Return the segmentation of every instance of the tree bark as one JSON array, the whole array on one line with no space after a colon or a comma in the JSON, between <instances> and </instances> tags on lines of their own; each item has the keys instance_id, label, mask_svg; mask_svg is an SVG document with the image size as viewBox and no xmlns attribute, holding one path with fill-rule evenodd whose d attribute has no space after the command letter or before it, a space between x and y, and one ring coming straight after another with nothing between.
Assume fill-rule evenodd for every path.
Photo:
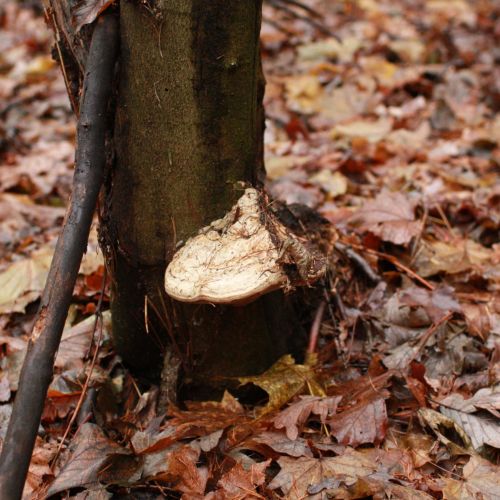
<instances>
[{"instance_id":1,"label":"tree bark","mask_svg":"<svg viewBox=\"0 0 500 500\"><path fill-rule=\"evenodd\" d=\"M116 128L116 164L108 192L109 210L104 215L113 279L112 315L115 344L126 362L144 373L158 374L160 359L166 349L174 349L180 358L185 381L192 395L202 397L224 378L258 373L266 369L282 354L289 351L291 336L301 335L281 291L243 307L214 307L210 305L188 305L169 300L163 292L164 271L177 245L226 212L241 195L243 184L259 185L264 173L262 158L263 122L262 100L264 87L260 61L259 42L261 0L164 0L150 6L126 1L121 2L121 70L117 101Z\"/></svg>"}]
</instances>

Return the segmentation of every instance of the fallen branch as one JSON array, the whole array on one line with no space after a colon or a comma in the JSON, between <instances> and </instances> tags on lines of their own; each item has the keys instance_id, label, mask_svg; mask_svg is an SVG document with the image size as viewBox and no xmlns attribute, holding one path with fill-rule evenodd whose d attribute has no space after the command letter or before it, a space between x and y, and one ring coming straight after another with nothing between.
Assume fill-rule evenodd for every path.
<instances>
[{"instance_id":1,"label":"fallen branch","mask_svg":"<svg viewBox=\"0 0 500 500\"><path fill-rule=\"evenodd\" d=\"M77 136L78 144L76 153L73 192L51 266L20 377L19 386L0 458L0 500L15 500L21 498L48 387L52 379L54 358L59 344L82 257L87 245L88 236L98 196L102 182L105 164L105 141L107 106L111 94L115 61L117 56L118 40L118 21L112 13L106 13L98 20L93 36L86 67Z\"/></svg>"}]
</instances>

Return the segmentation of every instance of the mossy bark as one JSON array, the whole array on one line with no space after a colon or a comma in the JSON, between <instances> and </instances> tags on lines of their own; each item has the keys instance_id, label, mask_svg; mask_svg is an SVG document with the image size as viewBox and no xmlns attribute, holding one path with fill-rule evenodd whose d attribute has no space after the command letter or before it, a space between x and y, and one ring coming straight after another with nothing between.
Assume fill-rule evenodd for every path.
<instances>
[{"instance_id":1,"label":"mossy bark","mask_svg":"<svg viewBox=\"0 0 500 500\"><path fill-rule=\"evenodd\" d=\"M262 177L263 89L259 48L261 0L164 0L148 7L137 2L121 1L121 65L116 118L116 164L108 197L110 204L107 233L113 248L113 332L116 345L126 362L143 372L156 373L166 344L173 345L180 355L186 383L200 393L224 377L257 373L264 370L289 348L290 335L296 335L296 328L281 292L244 307L215 307L208 305L185 305L168 300L162 291L165 268L177 245L226 212L242 194L242 183L257 185Z\"/></svg>"}]
</instances>

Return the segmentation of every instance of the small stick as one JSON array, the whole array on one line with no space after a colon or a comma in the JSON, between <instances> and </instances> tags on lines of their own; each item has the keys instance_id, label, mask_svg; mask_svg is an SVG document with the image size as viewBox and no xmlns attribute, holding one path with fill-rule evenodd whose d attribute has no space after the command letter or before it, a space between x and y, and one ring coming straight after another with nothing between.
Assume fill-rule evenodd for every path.
<instances>
[{"instance_id":1,"label":"small stick","mask_svg":"<svg viewBox=\"0 0 500 500\"><path fill-rule=\"evenodd\" d=\"M366 248L360 245L350 244L354 247L363 251L382 258L390 262L397 267L402 270L411 277L422 284L430 290L434 290L435 286L420 276L412 270L400 262L395 256L385 253Z\"/></svg>"},{"instance_id":2,"label":"small stick","mask_svg":"<svg viewBox=\"0 0 500 500\"><path fill-rule=\"evenodd\" d=\"M417 344L415 352L409 361L408 366L424 348L432 334L443 324L449 320L453 316L453 312L449 312L435 323L434 323L427 329L419 340L418 344Z\"/></svg>"},{"instance_id":3,"label":"small stick","mask_svg":"<svg viewBox=\"0 0 500 500\"><path fill-rule=\"evenodd\" d=\"M77 136L77 146L72 194L42 297L39 311L28 346L19 381L19 385L0 458L0 500L17 500L21 498L48 388L52 379L54 358L58 348L82 257L87 245L89 231L103 179L106 161L105 148L105 135L107 124L107 105L111 95L114 69L118 48L118 22L113 13L105 13L98 19L93 35L86 67Z\"/></svg>"},{"instance_id":4,"label":"small stick","mask_svg":"<svg viewBox=\"0 0 500 500\"><path fill-rule=\"evenodd\" d=\"M368 279L371 283L375 284L381 281L381 277L376 273L365 259L351 248L344 244L339 242L335 242L335 248L340 251L344 253Z\"/></svg>"}]
</instances>

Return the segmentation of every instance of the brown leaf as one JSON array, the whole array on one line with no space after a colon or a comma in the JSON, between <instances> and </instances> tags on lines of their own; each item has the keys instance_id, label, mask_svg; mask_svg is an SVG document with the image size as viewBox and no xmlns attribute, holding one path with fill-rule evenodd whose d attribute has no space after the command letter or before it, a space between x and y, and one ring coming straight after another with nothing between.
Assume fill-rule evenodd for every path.
<instances>
[{"instance_id":1,"label":"brown leaf","mask_svg":"<svg viewBox=\"0 0 500 500\"><path fill-rule=\"evenodd\" d=\"M114 3L114 0L82 0L73 8L73 22L76 32L80 30L82 26L91 23L103 12Z\"/></svg>"},{"instance_id":2,"label":"brown leaf","mask_svg":"<svg viewBox=\"0 0 500 500\"><path fill-rule=\"evenodd\" d=\"M470 271L474 271L481 273L484 265L488 263L492 257L491 250L470 239L458 239L449 243L443 241L423 242L422 247L417 256L415 262L415 267L419 275L425 278L436 274L442 272L449 274L455 274Z\"/></svg>"},{"instance_id":3,"label":"brown leaf","mask_svg":"<svg viewBox=\"0 0 500 500\"><path fill-rule=\"evenodd\" d=\"M385 438L388 422L387 412L384 399L377 397L367 400L363 400L347 410L332 417L328 421L331 431L340 444L355 446L366 443L379 443Z\"/></svg>"},{"instance_id":4,"label":"brown leaf","mask_svg":"<svg viewBox=\"0 0 500 500\"><path fill-rule=\"evenodd\" d=\"M246 418L244 409L240 404L229 392L226 391L221 402L186 402L187 410L180 410L172 406L169 409L168 414L171 418L159 439L154 440L142 450L142 453L151 453L165 448L170 446L176 441L183 438L211 436L208 442L200 443L200 446L205 448L209 447L214 438L219 439L221 434L215 434L217 432L237 423L243 423Z\"/></svg>"},{"instance_id":5,"label":"brown leaf","mask_svg":"<svg viewBox=\"0 0 500 500\"><path fill-rule=\"evenodd\" d=\"M453 394L444 400L446 406L440 406L440 412L461 427L470 439L474 448L477 449L486 444L495 448L500 449L500 419L497 417L472 414L475 409L474 402L469 403L469 400L464 400L459 394ZM492 397L498 400L498 393ZM490 408L493 408L487 403ZM492 403L494 404L493 398Z\"/></svg>"},{"instance_id":6,"label":"brown leaf","mask_svg":"<svg viewBox=\"0 0 500 500\"><path fill-rule=\"evenodd\" d=\"M460 306L453 296L453 288L446 286L442 286L431 291L417 286L412 286L402 291L400 295L401 303L412 307L421 307L426 311L433 323L437 323L450 312L461 312Z\"/></svg>"},{"instance_id":7,"label":"brown leaf","mask_svg":"<svg viewBox=\"0 0 500 500\"><path fill-rule=\"evenodd\" d=\"M262 450L263 446L254 446L257 445L264 445L270 448L277 453L287 455L294 457L312 456L312 453L306 440L301 438L289 439L283 432L262 432L240 445L240 448L247 449L253 449L260 452L265 455L267 454Z\"/></svg>"},{"instance_id":8,"label":"brown leaf","mask_svg":"<svg viewBox=\"0 0 500 500\"><path fill-rule=\"evenodd\" d=\"M335 414L338 404L342 398L341 396L333 397L301 396L299 400L280 412L274 419L274 426L278 429L286 428L287 437L292 440L298 439L299 429L308 419L311 413L320 416L321 423L325 423L327 418Z\"/></svg>"},{"instance_id":9,"label":"brown leaf","mask_svg":"<svg viewBox=\"0 0 500 500\"><path fill-rule=\"evenodd\" d=\"M238 463L227 472L222 477L217 483L219 488L218 493L224 494L223 498L242 499L258 498L261 496L256 493L256 487L261 486L265 481L265 472L271 462L271 458L267 461L251 465L248 469L245 469L242 464Z\"/></svg>"},{"instance_id":10,"label":"brown leaf","mask_svg":"<svg viewBox=\"0 0 500 500\"><path fill-rule=\"evenodd\" d=\"M418 411L418 415L422 425L427 424L433 431L441 442L445 445L449 447L453 454L462 454L473 451L472 443L469 437L460 426L452 419L434 410L427 408L420 408ZM444 433L448 430L450 431L454 441L450 440ZM461 442L457 442L457 437L459 438Z\"/></svg>"},{"instance_id":11,"label":"brown leaf","mask_svg":"<svg viewBox=\"0 0 500 500\"><path fill-rule=\"evenodd\" d=\"M350 219L351 224L358 226L360 231L369 231L378 236L383 240L392 242L396 244L405 245L409 243L413 237L417 236L421 230L421 223L415 220L414 209L414 205L402 193L398 192L393 193L385 191L377 196L375 200L366 202Z\"/></svg>"},{"instance_id":12,"label":"brown leaf","mask_svg":"<svg viewBox=\"0 0 500 500\"><path fill-rule=\"evenodd\" d=\"M64 330L56 358L55 363L56 367L68 369L74 365L80 366L78 362L82 360L88 352L92 339L96 317L93 315L71 327ZM111 314L109 310L102 313L103 330L104 334L109 333L111 328ZM98 322L96 330L99 331L100 326Z\"/></svg>"},{"instance_id":13,"label":"brown leaf","mask_svg":"<svg viewBox=\"0 0 500 500\"><path fill-rule=\"evenodd\" d=\"M444 478L445 486L443 489L443 500L467 500L471 499L496 500L499 498L500 484L500 467L489 462L476 455L471 457L469 461L465 466L463 470L464 481L459 481L455 479L448 478Z\"/></svg>"},{"instance_id":14,"label":"brown leaf","mask_svg":"<svg viewBox=\"0 0 500 500\"><path fill-rule=\"evenodd\" d=\"M177 482L175 488L187 495L200 495L204 494L209 474L207 467L197 467L196 464L199 458L200 452L187 445L177 449L170 454L168 458L169 465L167 474L173 477Z\"/></svg>"},{"instance_id":15,"label":"brown leaf","mask_svg":"<svg viewBox=\"0 0 500 500\"><path fill-rule=\"evenodd\" d=\"M309 490L311 486L319 485L329 478L340 478L345 481L353 482L359 477L363 477L376 472L377 466L373 460L353 450L347 450L345 454L341 456L324 458L297 458L283 457L278 460L281 470L269 485L270 489L281 489L288 500L301 500L305 498L312 500L326 499L327 497L320 492L310 495Z\"/></svg>"},{"instance_id":16,"label":"brown leaf","mask_svg":"<svg viewBox=\"0 0 500 500\"><path fill-rule=\"evenodd\" d=\"M90 487L99 483L99 474L110 457L115 454L127 454L127 451L107 438L98 426L90 423L85 423L81 427L71 444L72 451L70 457L57 477L48 490L48 496L73 488L80 487Z\"/></svg>"}]
</instances>

